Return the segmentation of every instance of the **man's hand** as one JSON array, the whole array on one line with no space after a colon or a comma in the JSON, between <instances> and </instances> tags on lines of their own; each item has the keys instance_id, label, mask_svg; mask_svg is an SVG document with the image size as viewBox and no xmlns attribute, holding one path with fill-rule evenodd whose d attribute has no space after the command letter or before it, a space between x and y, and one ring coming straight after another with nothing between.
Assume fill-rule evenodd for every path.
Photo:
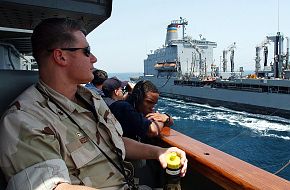
<instances>
[{"instance_id":1,"label":"man's hand","mask_svg":"<svg viewBox=\"0 0 290 190\"><path fill-rule=\"evenodd\" d=\"M132 139L126 137L122 137L125 146L126 152L126 158L131 159L155 159L159 160L160 163L163 168L167 168L166 156L167 154L172 152L176 152L177 154L181 159L181 166L182 164L181 170L181 174L180 172L181 177L185 176L185 175L187 168L187 162L186 155L184 151L176 147L167 148L163 148L156 146L148 144L141 143Z\"/></svg>"},{"instance_id":2,"label":"man's hand","mask_svg":"<svg viewBox=\"0 0 290 190\"><path fill-rule=\"evenodd\" d=\"M159 158L158 158L160 163L163 168L167 168L166 155L171 152L176 152L177 154L181 159L181 166L182 164L180 176L183 177L185 176L187 168L187 164L188 160L187 160L185 152L181 150L180 149L175 147L172 147L167 149L161 149L160 153Z\"/></svg>"},{"instance_id":3,"label":"man's hand","mask_svg":"<svg viewBox=\"0 0 290 190\"><path fill-rule=\"evenodd\" d=\"M162 114L157 112L155 113L150 113L146 115L146 118L150 119L148 120L153 120L155 121L164 123L165 126L170 127L172 124L173 126L173 120L169 115L165 114Z\"/></svg>"},{"instance_id":4,"label":"man's hand","mask_svg":"<svg viewBox=\"0 0 290 190\"><path fill-rule=\"evenodd\" d=\"M157 112L155 113L150 113L145 116L150 120L158 121L159 122L163 122L163 123L167 121L168 117L166 114L162 114Z\"/></svg>"}]
</instances>

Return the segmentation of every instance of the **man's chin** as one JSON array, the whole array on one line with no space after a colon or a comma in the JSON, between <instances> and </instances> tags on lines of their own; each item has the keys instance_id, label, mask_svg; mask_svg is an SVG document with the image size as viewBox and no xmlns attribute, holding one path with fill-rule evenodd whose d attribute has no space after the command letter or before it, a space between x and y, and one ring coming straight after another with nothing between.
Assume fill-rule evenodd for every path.
<instances>
[{"instance_id":1,"label":"man's chin","mask_svg":"<svg viewBox=\"0 0 290 190\"><path fill-rule=\"evenodd\" d=\"M91 72L91 77L89 74L90 78L87 79L86 83L87 83L91 82L94 78L94 76Z\"/></svg>"},{"instance_id":2,"label":"man's chin","mask_svg":"<svg viewBox=\"0 0 290 190\"><path fill-rule=\"evenodd\" d=\"M86 84L91 82L93 80L88 79L87 80L83 80L80 84Z\"/></svg>"}]
</instances>

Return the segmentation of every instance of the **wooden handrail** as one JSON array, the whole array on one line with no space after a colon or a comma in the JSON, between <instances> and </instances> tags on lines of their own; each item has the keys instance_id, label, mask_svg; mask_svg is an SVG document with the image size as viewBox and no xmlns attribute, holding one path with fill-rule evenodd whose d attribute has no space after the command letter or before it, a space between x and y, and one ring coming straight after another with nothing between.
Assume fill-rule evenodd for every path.
<instances>
[{"instance_id":1,"label":"wooden handrail","mask_svg":"<svg viewBox=\"0 0 290 190\"><path fill-rule=\"evenodd\" d=\"M182 149L187 153L187 157L189 161L189 169L191 168L225 189L239 190L240 189L251 189L280 190L290 190L290 182L284 179L259 168L237 158L216 149L187 136L167 127L162 130L162 138L161 136L162 143L172 146L178 147Z\"/></svg>"}]
</instances>

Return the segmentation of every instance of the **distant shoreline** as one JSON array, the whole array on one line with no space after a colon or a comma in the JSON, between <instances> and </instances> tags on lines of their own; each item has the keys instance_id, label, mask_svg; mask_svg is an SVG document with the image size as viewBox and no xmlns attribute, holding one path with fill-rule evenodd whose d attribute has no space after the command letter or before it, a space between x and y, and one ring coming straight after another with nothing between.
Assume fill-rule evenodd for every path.
<instances>
[{"instance_id":1,"label":"distant shoreline","mask_svg":"<svg viewBox=\"0 0 290 190\"><path fill-rule=\"evenodd\" d=\"M108 73L109 78L110 77L114 77L115 75L118 79L123 80L129 81L130 79L130 77L135 77L142 76L143 74L143 72L127 72L125 73Z\"/></svg>"},{"instance_id":2,"label":"distant shoreline","mask_svg":"<svg viewBox=\"0 0 290 190\"><path fill-rule=\"evenodd\" d=\"M114 77L115 75L118 79L123 80L130 80L130 77L134 77L143 76L143 72L121 72L119 73L115 72L111 72L113 73L108 73L109 78L110 77ZM243 74L243 76L245 76L249 74L253 74L255 72L251 70L245 70Z\"/></svg>"}]
</instances>

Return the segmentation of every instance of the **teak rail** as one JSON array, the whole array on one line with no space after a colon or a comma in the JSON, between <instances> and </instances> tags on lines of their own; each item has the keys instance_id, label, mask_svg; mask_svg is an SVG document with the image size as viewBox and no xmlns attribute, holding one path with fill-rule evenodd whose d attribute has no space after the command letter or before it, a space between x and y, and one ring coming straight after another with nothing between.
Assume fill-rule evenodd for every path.
<instances>
[{"instance_id":1,"label":"teak rail","mask_svg":"<svg viewBox=\"0 0 290 190\"><path fill-rule=\"evenodd\" d=\"M184 180L184 189L229 189L236 190L245 189L286 190L290 190L290 182L284 179L259 168L239 159L189 137L174 130L166 127L162 132L161 143L164 145L176 146L182 149L187 153L187 157L189 161L188 170L188 174ZM207 182L202 184L202 181L195 182L193 174L196 173L203 178L207 178ZM209 187L202 187L206 184Z\"/></svg>"}]
</instances>

